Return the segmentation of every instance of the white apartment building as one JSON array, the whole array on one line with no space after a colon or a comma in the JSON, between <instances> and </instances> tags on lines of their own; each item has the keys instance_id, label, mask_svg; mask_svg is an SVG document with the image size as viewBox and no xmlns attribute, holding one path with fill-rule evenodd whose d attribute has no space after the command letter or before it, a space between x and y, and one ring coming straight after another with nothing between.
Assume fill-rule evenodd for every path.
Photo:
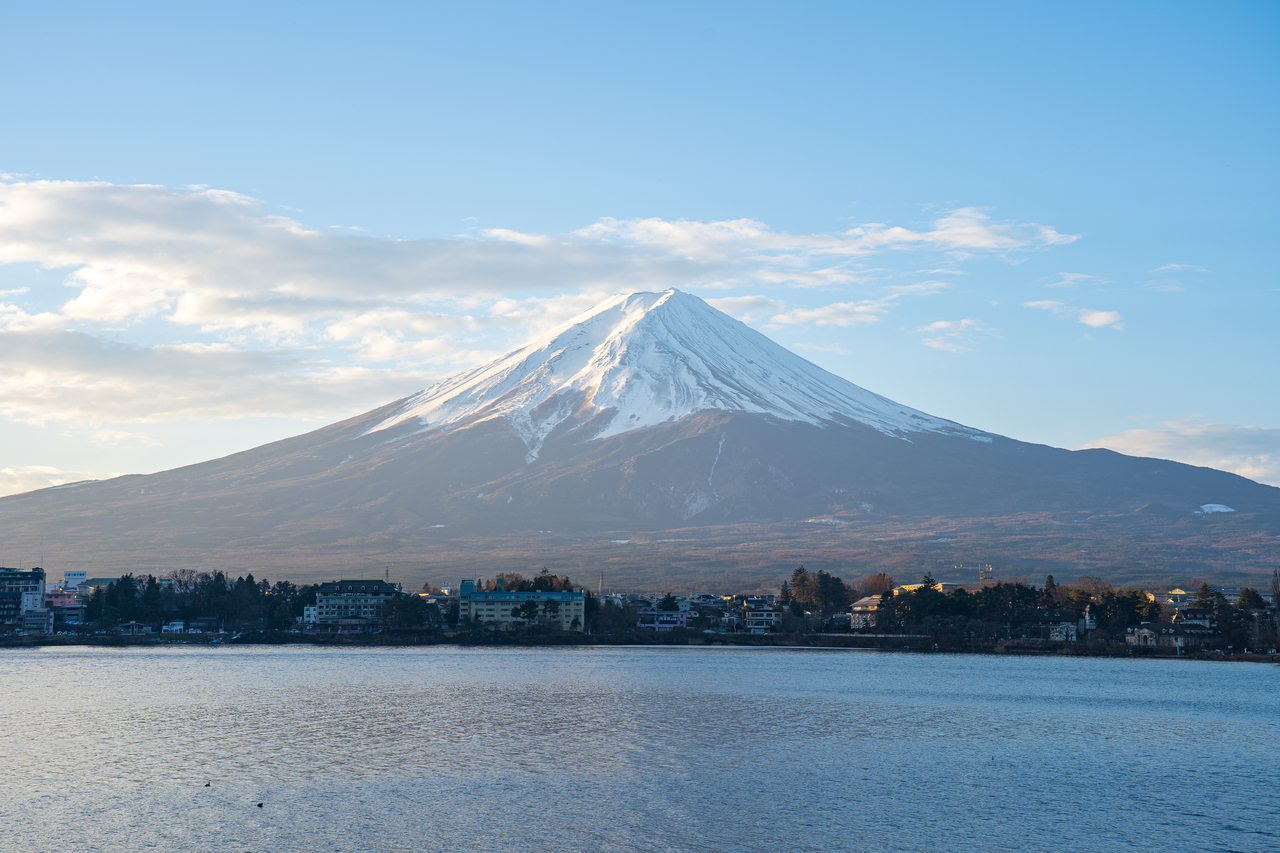
<instances>
[{"instance_id":1,"label":"white apartment building","mask_svg":"<svg viewBox=\"0 0 1280 853\"><path fill-rule=\"evenodd\" d=\"M464 618L474 623L499 627L527 624L529 620L517 615L517 610L530 601L535 602L538 607L536 621L568 631L582 631L585 620L584 605L585 597L582 592L508 592L504 591L486 592L467 591L460 595L459 624ZM461 587L466 591L468 586L465 580ZM549 608L548 602L555 602Z\"/></svg>"}]
</instances>

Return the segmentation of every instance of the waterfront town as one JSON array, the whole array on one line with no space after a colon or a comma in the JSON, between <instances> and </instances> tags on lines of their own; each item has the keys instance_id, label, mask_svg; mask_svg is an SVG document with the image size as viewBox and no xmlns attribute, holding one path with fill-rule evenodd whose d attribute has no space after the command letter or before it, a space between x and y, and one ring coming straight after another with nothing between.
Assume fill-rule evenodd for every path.
<instances>
[{"instance_id":1,"label":"waterfront town","mask_svg":"<svg viewBox=\"0 0 1280 853\"><path fill-rule=\"evenodd\" d=\"M901 584L881 572L851 584L824 571L795 570L778 591L765 594L649 594L594 591L544 570L529 578L510 572L488 579L468 578L411 592L387 579L350 579L306 585L179 570L166 575L91 577L84 571L64 571L61 581L49 581L43 568L0 568L0 635L11 637L125 637L172 642L214 642L294 639L363 639L425 634L464 641L488 638L631 639L668 635L669 640L773 636L876 640L884 648L928 641L958 649L995 644L1020 648L1088 647L1180 655L1191 653L1275 653L1277 642L1276 603L1280 570L1267 590L1215 588L1205 583L1159 590L1117 589L1097 577L1059 585L1050 575L1040 588L1017 579L995 580L990 566L980 566L973 584L935 582L929 574L916 583Z\"/></svg>"}]
</instances>

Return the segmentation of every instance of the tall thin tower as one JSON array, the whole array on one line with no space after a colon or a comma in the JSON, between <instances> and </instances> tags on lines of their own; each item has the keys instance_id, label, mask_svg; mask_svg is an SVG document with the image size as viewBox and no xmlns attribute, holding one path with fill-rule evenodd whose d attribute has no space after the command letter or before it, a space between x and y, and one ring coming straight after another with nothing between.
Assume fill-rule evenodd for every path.
<instances>
[{"instance_id":1,"label":"tall thin tower","mask_svg":"<svg viewBox=\"0 0 1280 853\"><path fill-rule=\"evenodd\" d=\"M600 577L598 589L598 593L597 598L602 599L604 573L603 568L600 573Z\"/></svg>"}]
</instances>

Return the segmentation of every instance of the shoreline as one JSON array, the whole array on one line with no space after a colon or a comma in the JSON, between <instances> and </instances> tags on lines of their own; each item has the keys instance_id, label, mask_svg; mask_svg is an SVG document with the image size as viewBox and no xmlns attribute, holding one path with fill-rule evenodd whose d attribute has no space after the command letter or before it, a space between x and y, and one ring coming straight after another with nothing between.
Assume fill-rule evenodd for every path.
<instances>
[{"instance_id":1,"label":"shoreline","mask_svg":"<svg viewBox=\"0 0 1280 853\"><path fill-rule=\"evenodd\" d=\"M875 652L1020 656L1091 657L1167 660L1177 659L1269 663L1280 663L1280 653L1228 653L1217 651L1200 651L1178 655L1114 644L1074 644L1029 640L1003 640L992 643L955 643L924 635L860 635L856 634L788 635L728 635L673 637L668 635L601 637L586 635L552 635L529 637L490 634L477 637L457 633L354 636L332 637L266 633L239 636L180 640L156 637L99 635L63 636L0 636L0 649L77 647L122 648L254 646L313 646L327 648L414 648L438 646L481 648L627 647L632 648L784 648L842 650Z\"/></svg>"}]
</instances>

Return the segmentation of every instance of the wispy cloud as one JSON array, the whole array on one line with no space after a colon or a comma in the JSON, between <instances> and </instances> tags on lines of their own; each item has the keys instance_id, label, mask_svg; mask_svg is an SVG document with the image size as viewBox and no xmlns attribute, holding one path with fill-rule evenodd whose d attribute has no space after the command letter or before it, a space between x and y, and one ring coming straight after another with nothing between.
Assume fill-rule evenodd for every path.
<instances>
[{"instance_id":1,"label":"wispy cloud","mask_svg":"<svg viewBox=\"0 0 1280 853\"><path fill-rule=\"evenodd\" d=\"M712 306L745 322L751 322L764 319L775 315L788 309L788 304L784 301L767 297L762 295L749 295L747 296L708 298L707 300Z\"/></svg>"},{"instance_id":2,"label":"wispy cloud","mask_svg":"<svg viewBox=\"0 0 1280 853\"><path fill-rule=\"evenodd\" d=\"M1058 274L1058 280L1045 286L1052 287L1074 287L1081 282L1096 281L1103 281L1096 276L1086 274L1062 272Z\"/></svg>"},{"instance_id":3,"label":"wispy cloud","mask_svg":"<svg viewBox=\"0 0 1280 853\"><path fill-rule=\"evenodd\" d=\"M843 327L873 323L879 320L889 309L890 302L885 299L879 299L856 302L833 303L815 308L796 308L773 316L769 321L774 326L809 325L824 326L839 326Z\"/></svg>"},{"instance_id":4,"label":"wispy cloud","mask_svg":"<svg viewBox=\"0 0 1280 853\"><path fill-rule=\"evenodd\" d=\"M1168 263L1152 271L1156 273L1170 271L1180 272L1185 271L1210 272L1206 269L1196 265L1175 263Z\"/></svg>"},{"instance_id":5,"label":"wispy cloud","mask_svg":"<svg viewBox=\"0 0 1280 853\"><path fill-rule=\"evenodd\" d=\"M1130 430L1088 442L1085 448L1105 448L1131 455L1156 457L1228 471L1268 484L1280 486L1280 429L1225 424L1171 421L1162 424L1161 428Z\"/></svg>"},{"instance_id":6,"label":"wispy cloud","mask_svg":"<svg viewBox=\"0 0 1280 853\"><path fill-rule=\"evenodd\" d=\"M1081 323L1092 328L1110 327L1121 332L1125 327L1122 315L1118 312L1080 308L1068 305L1060 301L1048 300L1023 302L1024 307L1046 311L1061 316L1073 316Z\"/></svg>"},{"instance_id":7,"label":"wispy cloud","mask_svg":"<svg viewBox=\"0 0 1280 853\"><path fill-rule=\"evenodd\" d=\"M915 330L926 335L921 341L924 345L937 350L955 353L963 352L969 349L977 337L991 337L995 332L978 320L969 318L958 320L938 320Z\"/></svg>"},{"instance_id":8,"label":"wispy cloud","mask_svg":"<svg viewBox=\"0 0 1280 853\"><path fill-rule=\"evenodd\" d=\"M793 346L799 350L829 353L840 355L848 355L849 351L842 347L835 344L826 344L798 343Z\"/></svg>"}]
</instances>

